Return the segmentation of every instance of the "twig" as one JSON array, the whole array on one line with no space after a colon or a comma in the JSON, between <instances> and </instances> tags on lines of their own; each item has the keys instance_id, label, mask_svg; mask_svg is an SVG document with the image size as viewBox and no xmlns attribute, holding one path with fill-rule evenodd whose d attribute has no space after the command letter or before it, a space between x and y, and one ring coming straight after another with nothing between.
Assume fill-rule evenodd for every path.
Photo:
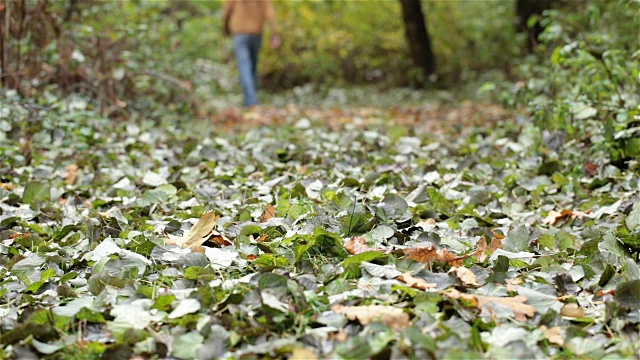
<instances>
[{"instance_id":1,"label":"twig","mask_svg":"<svg viewBox=\"0 0 640 360\"><path fill-rule=\"evenodd\" d=\"M610 80L611 81L618 96L619 103L621 107L624 107L625 103L623 99L619 90L619 84L614 80L613 75L606 63L604 54L599 58L596 57L603 66Z\"/></svg>"},{"instance_id":2,"label":"twig","mask_svg":"<svg viewBox=\"0 0 640 360\"><path fill-rule=\"evenodd\" d=\"M133 77L141 75L146 75L156 77L166 81L173 84L182 89L192 94L192 89L185 85L178 79L170 75L155 70L149 69L143 69L133 73L131 73L129 77Z\"/></svg>"}]
</instances>

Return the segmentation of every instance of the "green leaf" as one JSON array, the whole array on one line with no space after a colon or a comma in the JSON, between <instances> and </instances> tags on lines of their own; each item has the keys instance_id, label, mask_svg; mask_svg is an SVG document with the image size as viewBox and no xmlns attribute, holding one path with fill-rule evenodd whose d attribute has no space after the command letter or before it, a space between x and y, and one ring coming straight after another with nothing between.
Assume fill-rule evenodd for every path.
<instances>
[{"instance_id":1,"label":"green leaf","mask_svg":"<svg viewBox=\"0 0 640 360\"><path fill-rule=\"evenodd\" d=\"M381 252L375 251L368 251L355 255L351 256L343 261L342 265L345 271L350 278L354 278L360 276L360 264L363 262L370 262L374 260L388 257L389 256Z\"/></svg>"},{"instance_id":2,"label":"green leaf","mask_svg":"<svg viewBox=\"0 0 640 360\"><path fill-rule=\"evenodd\" d=\"M175 295L161 295L156 298L156 299L152 307L150 308L163 311L167 311L170 310L175 299Z\"/></svg>"},{"instance_id":3,"label":"green leaf","mask_svg":"<svg viewBox=\"0 0 640 360\"><path fill-rule=\"evenodd\" d=\"M37 202L48 202L50 199L50 185L48 184L37 182L31 182L26 185L23 195L22 201L27 204L34 204Z\"/></svg>"},{"instance_id":4,"label":"green leaf","mask_svg":"<svg viewBox=\"0 0 640 360\"><path fill-rule=\"evenodd\" d=\"M598 282L598 286L604 287L613 277L616 273L616 272L615 268L611 265L607 263L602 274Z\"/></svg>"},{"instance_id":5,"label":"green leaf","mask_svg":"<svg viewBox=\"0 0 640 360\"><path fill-rule=\"evenodd\" d=\"M210 267L208 268L197 266L191 266L193 267L189 267L184 271L184 275L186 279L194 280L198 280L202 275L208 275L216 273Z\"/></svg>"},{"instance_id":6,"label":"green leaf","mask_svg":"<svg viewBox=\"0 0 640 360\"><path fill-rule=\"evenodd\" d=\"M265 270L268 270L276 268L281 268L286 266L290 263L287 258L283 256L277 256L270 253L266 253L261 255L251 262L254 264Z\"/></svg>"},{"instance_id":7,"label":"green leaf","mask_svg":"<svg viewBox=\"0 0 640 360\"><path fill-rule=\"evenodd\" d=\"M640 280L633 280L621 284L617 286L615 295L614 299L623 307L637 310L640 309Z\"/></svg>"},{"instance_id":8,"label":"green leaf","mask_svg":"<svg viewBox=\"0 0 640 360\"><path fill-rule=\"evenodd\" d=\"M520 225L514 229L509 232L505 238L502 243L505 250L511 252L522 252L528 250L529 238L529 232L525 225Z\"/></svg>"},{"instance_id":9,"label":"green leaf","mask_svg":"<svg viewBox=\"0 0 640 360\"><path fill-rule=\"evenodd\" d=\"M636 262L632 259L627 257L626 262L626 276L628 280L640 280L640 268Z\"/></svg>"},{"instance_id":10,"label":"green leaf","mask_svg":"<svg viewBox=\"0 0 640 360\"><path fill-rule=\"evenodd\" d=\"M609 252L609 253L614 255L620 260L624 259L627 255L625 250L621 242L619 242L615 235L611 232L609 232L604 235L603 240L600 244L600 248L605 251Z\"/></svg>"},{"instance_id":11,"label":"green leaf","mask_svg":"<svg viewBox=\"0 0 640 360\"><path fill-rule=\"evenodd\" d=\"M180 336L176 338L173 344L173 349L172 356L183 359L193 359L197 357L197 353L199 348L201 347L204 340L204 337L196 331L193 331L186 334Z\"/></svg>"},{"instance_id":12,"label":"green leaf","mask_svg":"<svg viewBox=\"0 0 640 360\"><path fill-rule=\"evenodd\" d=\"M153 189L147 190L142 197L143 202L143 206L147 206L151 204L166 202L169 198L177 193L177 188L170 184L163 184Z\"/></svg>"},{"instance_id":13,"label":"green leaf","mask_svg":"<svg viewBox=\"0 0 640 360\"><path fill-rule=\"evenodd\" d=\"M269 288L274 288L281 287L286 288L287 286L288 278L285 276L273 273L266 273L262 275L258 281L258 287L262 290Z\"/></svg>"},{"instance_id":14,"label":"green leaf","mask_svg":"<svg viewBox=\"0 0 640 360\"><path fill-rule=\"evenodd\" d=\"M639 227L640 227L640 201L636 201L631 211L625 220L625 223L627 227L630 231L632 231Z\"/></svg>"}]
</instances>

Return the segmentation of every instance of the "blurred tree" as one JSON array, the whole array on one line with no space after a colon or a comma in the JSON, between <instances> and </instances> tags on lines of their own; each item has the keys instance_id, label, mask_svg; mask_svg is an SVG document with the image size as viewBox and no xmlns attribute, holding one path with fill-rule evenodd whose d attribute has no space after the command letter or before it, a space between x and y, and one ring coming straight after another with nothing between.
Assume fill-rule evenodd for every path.
<instances>
[{"instance_id":1,"label":"blurred tree","mask_svg":"<svg viewBox=\"0 0 640 360\"><path fill-rule=\"evenodd\" d=\"M530 52L533 52L538 42L538 37L544 29L540 24L539 19L545 10L547 10L551 8L555 0L517 0L516 4L517 26L517 31L529 34L528 35L528 48ZM529 23L530 19L535 16L538 17L532 24Z\"/></svg>"},{"instance_id":2,"label":"blurred tree","mask_svg":"<svg viewBox=\"0 0 640 360\"><path fill-rule=\"evenodd\" d=\"M420 0L400 0L407 39L409 44L411 56L415 66L423 69L426 75L434 74L436 69L435 58L431 46L431 42L427 30Z\"/></svg>"}]
</instances>

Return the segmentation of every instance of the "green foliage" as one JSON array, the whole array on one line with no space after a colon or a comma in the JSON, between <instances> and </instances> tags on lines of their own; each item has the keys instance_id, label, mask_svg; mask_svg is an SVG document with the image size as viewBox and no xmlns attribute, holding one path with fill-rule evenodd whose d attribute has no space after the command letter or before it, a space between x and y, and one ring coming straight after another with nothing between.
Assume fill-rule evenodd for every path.
<instances>
[{"instance_id":1,"label":"green foliage","mask_svg":"<svg viewBox=\"0 0 640 360\"><path fill-rule=\"evenodd\" d=\"M527 77L525 99L531 109L533 121L537 127L551 132L559 130L569 138L582 142L587 152L581 155L589 158L596 157L600 154L606 154L610 163L621 166L633 159L640 160L640 149L637 139L640 134L637 123L640 86L639 70L640 52L636 35L639 7L637 2L622 0L610 1L596 1L582 4L585 14L566 11L548 11L542 22L546 27L540 38L543 42L538 50L542 57L549 57L541 64L526 63L521 67L522 75Z\"/></svg>"}]
</instances>

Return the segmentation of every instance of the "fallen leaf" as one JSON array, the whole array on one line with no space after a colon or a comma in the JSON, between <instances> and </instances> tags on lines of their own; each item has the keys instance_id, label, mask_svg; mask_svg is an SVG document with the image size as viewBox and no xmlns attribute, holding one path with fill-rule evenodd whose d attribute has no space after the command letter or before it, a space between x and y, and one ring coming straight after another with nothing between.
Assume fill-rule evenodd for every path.
<instances>
[{"instance_id":1,"label":"fallen leaf","mask_svg":"<svg viewBox=\"0 0 640 360\"><path fill-rule=\"evenodd\" d=\"M563 316L576 318L580 318L585 317L585 313L583 308L581 308L578 304L574 303L568 303L563 306L561 311L561 315Z\"/></svg>"},{"instance_id":2,"label":"fallen leaf","mask_svg":"<svg viewBox=\"0 0 640 360\"><path fill-rule=\"evenodd\" d=\"M588 162L584 164L584 169L585 175L589 176L590 177L596 176L598 172L598 167L596 164L589 162Z\"/></svg>"},{"instance_id":3,"label":"fallen leaf","mask_svg":"<svg viewBox=\"0 0 640 360\"><path fill-rule=\"evenodd\" d=\"M307 347L297 347L295 348L294 348L291 354L288 359L295 360L314 360L319 359L318 355L314 350L313 348Z\"/></svg>"},{"instance_id":4,"label":"fallen leaf","mask_svg":"<svg viewBox=\"0 0 640 360\"><path fill-rule=\"evenodd\" d=\"M275 207L268 203L263 214L261 218L260 222L263 223L274 217L275 215L276 210Z\"/></svg>"},{"instance_id":5,"label":"fallen leaf","mask_svg":"<svg viewBox=\"0 0 640 360\"><path fill-rule=\"evenodd\" d=\"M447 262L455 266L460 266L465 258L469 257L471 255L459 256L450 252L446 249L439 249L434 245L429 245L427 246L407 248L402 251L411 259L429 265L434 261Z\"/></svg>"},{"instance_id":6,"label":"fallen leaf","mask_svg":"<svg viewBox=\"0 0 640 360\"><path fill-rule=\"evenodd\" d=\"M74 185L77 179L78 173L78 165L74 164L71 164L66 166L66 170L67 170L66 174L64 176L65 182L70 185Z\"/></svg>"},{"instance_id":7,"label":"fallen leaf","mask_svg":"<svg viewBox=\"0 0 640 360\"><path fill-rule=\"evenodd\" d=\"M508 279L505 279L505 283L507 284L507 290L510 291L517 291L515 287L516 286L521 284L525 282L524 281L522 278L518 277L514 278Z\"/></svg>"},{"instance_id":8,"label":"fallen leaf","mask_svg":"<svg viewBox=\"0 0 640 360\"><path fill-rule=\"evenodd\" d=\"M490 244L487 244L487 241L485 237L483 237L476 243L477 249L474 255L479 262L484 262L489 255L491 255L495 250L499 249L503 249L502 242L503 236L495 233Z\"/></svg>"},{"instance_id":9,"label":"fallen leaf","mask_svg":"<svg viewBox=\"0 0 640 360\"><path fill-rule=\"evenodd\" d=\"M201 253L205 253L205 247L201 246L193 246L192 248L191 246L191 251L194 252Z\"/></svg>"},{"instance_id":10,"label":"fallen leaf","mask_svg":"<svg viewBox=\"0 0 640 360\"><path fill-rule=\"evenodd\" d=\"M413 277L409 272L406 272L398 277L397 279L402 282L406 283L409 287L425 290L429 288L433 288L437 287L437 284L433 283L427 283L424 279L418 278Z\"/></svg>"},{"instance_id":11,"label":"fallen leaf","mask_svg":"<svg viewBox=\"0 0 640 360\"><path fill-rule=\"evenodd\" d=\"M253 254L248 254L250 255L247 255L246 259L250 261L252 261L258 258L258 256Z\"/></svg>"},{"instance_id":12,"label":"fallen leaf","mask_svg":"<svg viewBox=\"0 0 640 360\"><path fill-rule=\"evenodd\" d=\"M379 321L388 326L395 329L400 329L409 326L409 315L400 308L398 308L391 306L375 305L361 306L345 306L338 304L331 307L331 310L344 315L351 320L358 320L363 325L367 325L375 321Z\"/></svg>"},{"instance_id":13,"label":"fallen leaf","mask_svg":"<svg viewBox=\"0 0 640 360\"><path fill-rule=\"evenodd\" d=\"M602 297L606 295L615 295L615 289L607 289L605 290L603 289L596 292L596 297Z\"/></svg>"},{"instance_id":14,"label":"fallen leaf","mask_svg":"<svg viewBox=\"0 0 640 360\"><path fill-rule=\"evenodd\" d=\"M213 242L219 246L223 247L224 246L229 246L233 244L223 236L220 234L215 233L207 240Z\"/></svg>"},{"instance_id":15,"label":"fallen leaf","mask_svg":"<svg viewBox=\"0 0 640 360\"><path fill-rule=\"evenodd\" d=\"M558 222L558 221L568 217L575 219L579 217L583 217L588 216L589 212L575 211L567 209L558 212L554 210L549 210L547 217L543 221L543 225L553 225Z\"/></svg>"},{"instance_id":16,"label":"fallen leaf","mask_svg":"<svg viewBox=\"0 0 640 360\"><path fill-rule=\"evenodd\" d=\"M547 327L543 325L539 327L541 328L540 329L543 333L546 339L551 343L553 343L562 346L564 343L565 338L564 337L564 331L561 327L557 327L547 328Z\"/></svg>"},{"instance_id":17,"label":"fallen leaf","mask_svg":"<svg viewBox=\"0 0 640 360\"><path fill-rule=\"evenodd\" d=\"M344 246L349 253L354 255L366 252L373 251L378 251L382 252L386 249L380 248L373 248L366 245L366 240L361 237L357 237L353 236Z\"/></svg>"},{"instance_id":18,"label":"fallen leaf","mask_svg":"<svg viewBox=\"0 0 640 360\"><path fill-rule=\"evenodd\" d=\"M25 238L26 238L32 235L34 233L30 232L26 233L17 232L8 236L8 239Z\"/></svg>"},{"instance_id":19,"label":"fallen leaf","mask_svg":"<svg viewBox=\"0 0 640 360\"><path fill-rule=\"evenodd\" d=\"M178 245L184 248L191 248L197 246L201 246L206 240L212 230L215 226L218 218L214 212L209 212L202 215L198 222L193 226L187 234L181 237L177 236L169 235L165 238L165 243L169 245L173 244Z\"/></svg>"},{"instance_id":20,"label":"fallen leaf","mask_svg":"<svg viewBox=\"0 0 640 360\"><path fill-rule=\"evenodd\" d=\"M514 313L515 320L521 321L525 321L527 317L532 317L535 313L535 307L524 303L528 300L525 296L519 295L512 297L496 297L462 293L455 289L452 289L442 293L450 298L457 299L461 298L471 302L473 306L474 306L481 310L493 303L497 303L509 307Z\"/></svg>"},{"instance_id":21,"label":"fallen leaf","mask_svg":"<svg viewBox=\"0 0 640 360\"><path fill-rule=\"evenodd\" d=\"M10 183L0 183L0 188L7 190L12 190L16 188L16 186L14 184Z\"/></svg>"},{"instance_id":22,"label":"fallen leaf","mask_svg":"<svg viewBox=\"0 0 640 360\"><path fill-rule=\"evenodd\" d=\"M330 333L328 337L329 340L334 340L340 342L344 342L347 340L348 336L345 330L343 329L338 330L340 331Z\"/></svg>"},{"instance_id":23,"label":"fallen leaf","mask_svg":"<svg viewBox=\"0 0 640 360\"><path fill-rule=\"evenodd\" d=\"M472 271L465 267L452 267L449 272L454 272L458 278L464 286L480 286L480 285L476 276Z\"/></svg>"}]
</instances>

